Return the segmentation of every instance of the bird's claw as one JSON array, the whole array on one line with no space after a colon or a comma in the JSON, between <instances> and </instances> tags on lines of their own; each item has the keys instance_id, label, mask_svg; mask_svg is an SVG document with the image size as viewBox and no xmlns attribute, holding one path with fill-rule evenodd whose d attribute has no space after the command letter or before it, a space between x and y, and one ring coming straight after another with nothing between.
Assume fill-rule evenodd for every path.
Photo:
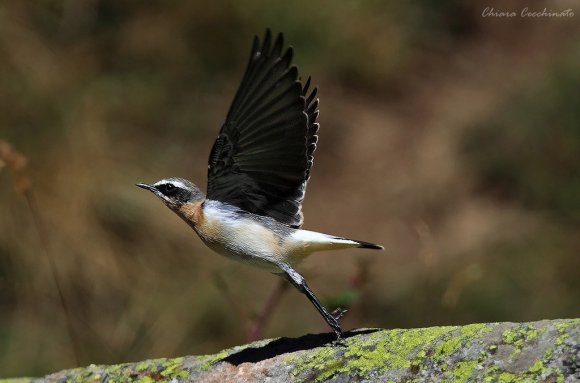
<instances>
[{"instance_id":1,"label":"bird's claw","mask_svg":"<svg viewBox=\"0 0 580 383\"><path fill-rule=\"evenodd\" d=\"M334 332L337 338L332 342L332 346L346 346L343 336L342 330L338 321L347 311L341 308L337 308L330 313L332 319L329 323Z\"/></svg>"},{"instance_id":2,"label":"bird's claw","mask_svg":"<svg viewBox=\"0 0 580 383\"><path fill-rule=\"evenodd\" d=\"M341 347L345 347L346 345L345 339L344 339L341 334L340 338L337 334L337 339L333 340L331 344L333 346Z\"/></svg>"},{"instance_id":3,"label":"bird's claw","mask_svg":"<svg viewBox=\"0 0 580 383\"><path fill-rule=\"evenodd\" d=\"M341 319L348 311L349 310L345 309L338 307L340 308L337 308L331 312L332 317L337 321Z\"/></svg>"}]
</instances>

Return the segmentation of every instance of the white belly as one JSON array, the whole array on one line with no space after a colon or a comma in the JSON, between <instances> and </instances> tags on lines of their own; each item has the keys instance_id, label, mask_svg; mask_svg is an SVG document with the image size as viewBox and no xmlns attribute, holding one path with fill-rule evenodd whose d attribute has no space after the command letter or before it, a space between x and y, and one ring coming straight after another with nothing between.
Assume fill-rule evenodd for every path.
<instances>
[{"instance_id":1,"label":"white belly","mask_svg":"<svg viewBox=\"0 0 580 383\"><path fill-rule=\"evenodd\" d=\"M273 272L279 271L276 263L287 261L290 252L284 237L246 216L218 208L212 204L207 204L204 208L204 223L194 228L202 240L214 251L231 259L269 270Z\"/></svg>"},{"instance_id":2,"label":"white belly","mask_svg":"<svg viewBox=\"0 0 580 383\"><path fill-rule=\"evenodd\" d=\"M294 266L304 259L308 255L316 251L357 247L359 242L307 230L293 229L279 223L270 218L262 217L246 213L241 213L232 206L216 201L206 200L202 208L203 213L193 226L195 230L206 245L216 252L234 260L262 268L272 272L281 272L277 265L283 262ZM188 218L186 222L192 222Z\"/></svg>"}]
</instances>

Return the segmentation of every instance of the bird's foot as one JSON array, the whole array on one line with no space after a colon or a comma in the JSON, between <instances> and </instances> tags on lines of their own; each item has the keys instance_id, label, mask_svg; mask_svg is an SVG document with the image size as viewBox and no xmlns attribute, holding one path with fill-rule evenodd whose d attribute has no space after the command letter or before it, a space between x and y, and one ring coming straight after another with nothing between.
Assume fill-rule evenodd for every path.
<instances>
[{"instance_id":1,"label":"bird's foot","mask_svg":"<svg viewBox=\"0 0 580 383\"><path fill-rule=\"evenodd\" d=\"M332 311L331 314L334 318L337 321L341 319L348 311L349 310L345 309L339 307Z\"/></svg>"},{"instance_id":2,"label":"bird's foot","mask_svg":"<svg viewBox=\"0 0 580 383\"><path fill-rule=\"evenodd\" d=\"M343 334L341 330L333 329L335 333L336 337L336 339L330 344L333 346L339 346L343 347L347 345L346 344L344 337L343 339Z\"/></svg>"},{"instance_id":3,"label":"bird's foot","mask_svg":"<svg viewBox=\"0 0 580 383\"><path fill-rule=\"evenodd\" d=\"M342 318L347 311L347 309L337 308L330 313L331 320L328 321L336 336L336 339L332 343L333 346L346 346L343 336L342 330L338 321Z\"/></svg>"}]
</instances>

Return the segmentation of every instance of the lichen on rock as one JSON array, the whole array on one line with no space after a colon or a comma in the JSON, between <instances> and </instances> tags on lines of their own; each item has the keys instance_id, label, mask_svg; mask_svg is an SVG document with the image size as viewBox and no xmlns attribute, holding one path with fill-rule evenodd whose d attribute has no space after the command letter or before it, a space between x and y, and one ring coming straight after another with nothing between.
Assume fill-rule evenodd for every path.
<instances>
[{"instance_id":1,"label":"lichen on rock","mask_svg":"<svg viewBox=\"0 0 580 383\"><path fill-rule=\"evenodd\" d=\"M332 334L307 335L297 339L283 338L261 341L228 349L212 355L183 357L171 359L159 359L108 366L91 366L62 371L39 378L28 378L4 380L0 383L104 382L111 383L138 382L142 383L165 382L264 382L406 382L496 382L500 383L523 382L572 382L580 380L580 318L522 323L497 323L410 329L361 329L348 332L343 346L332 345Z\"/></svg>"}]
</instances>

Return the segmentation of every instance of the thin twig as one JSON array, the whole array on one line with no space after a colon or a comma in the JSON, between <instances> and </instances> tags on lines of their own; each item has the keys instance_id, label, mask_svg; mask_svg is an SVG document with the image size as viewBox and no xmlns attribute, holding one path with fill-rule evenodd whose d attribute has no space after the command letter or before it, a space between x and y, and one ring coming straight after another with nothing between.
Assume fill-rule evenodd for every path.
<instances>
[{"instance_id":1,"label":"thin twig","mask_svg":"<svg viewBox=\"0 0 580 383\"><path fill-rule=\"evenodd\" d=\"M277 305L280 301L282 297L289 287L289 283L284 280L279 280L277 284L270 294L260 312L253 322L251 323L250 328L247 334L247 341L251 342L262 338L264 329L269 321Z\"/></svg>"},{"instance_id":2,"label":"thin twig","mask_svg":"<svg viewBox=\"0 0 580 383\"><path fill-rule=\"evenodd\" d=\"M26 172L27 158L16 150L7 142L0 140L0 163L10 169L14 176L14 186L17 192L24 196L33 220L35 229L41 244L42 250L49 264L51 275L59 296L59 302L64 312L67 331L72 348L76 364L80 366L80 348L76 341L71 312L64 295L62 287L60 283L56 263L48 249L48 240L44 230L33 194L31 191L31 181Z\"/></svg>"},{"instance_id":3,"label":"thin twig","mask_svg":"<svg viewBox=\"0 0 580 383\"><path fill-rule=\"evenodd\" d=\"M77 366L81 366L80 347L77 343L73 322L72 314L65 297L60 282L57 266L55 261L48 249L48 241L41 222L34 196L28 189L24 194L30 212L33 218L35 228L43 249L45 256L48 261L53 281L59 296L59 301L65 315L65 321L70 342L72 346L75 360Z\"/></svg>"}]
</instances>

